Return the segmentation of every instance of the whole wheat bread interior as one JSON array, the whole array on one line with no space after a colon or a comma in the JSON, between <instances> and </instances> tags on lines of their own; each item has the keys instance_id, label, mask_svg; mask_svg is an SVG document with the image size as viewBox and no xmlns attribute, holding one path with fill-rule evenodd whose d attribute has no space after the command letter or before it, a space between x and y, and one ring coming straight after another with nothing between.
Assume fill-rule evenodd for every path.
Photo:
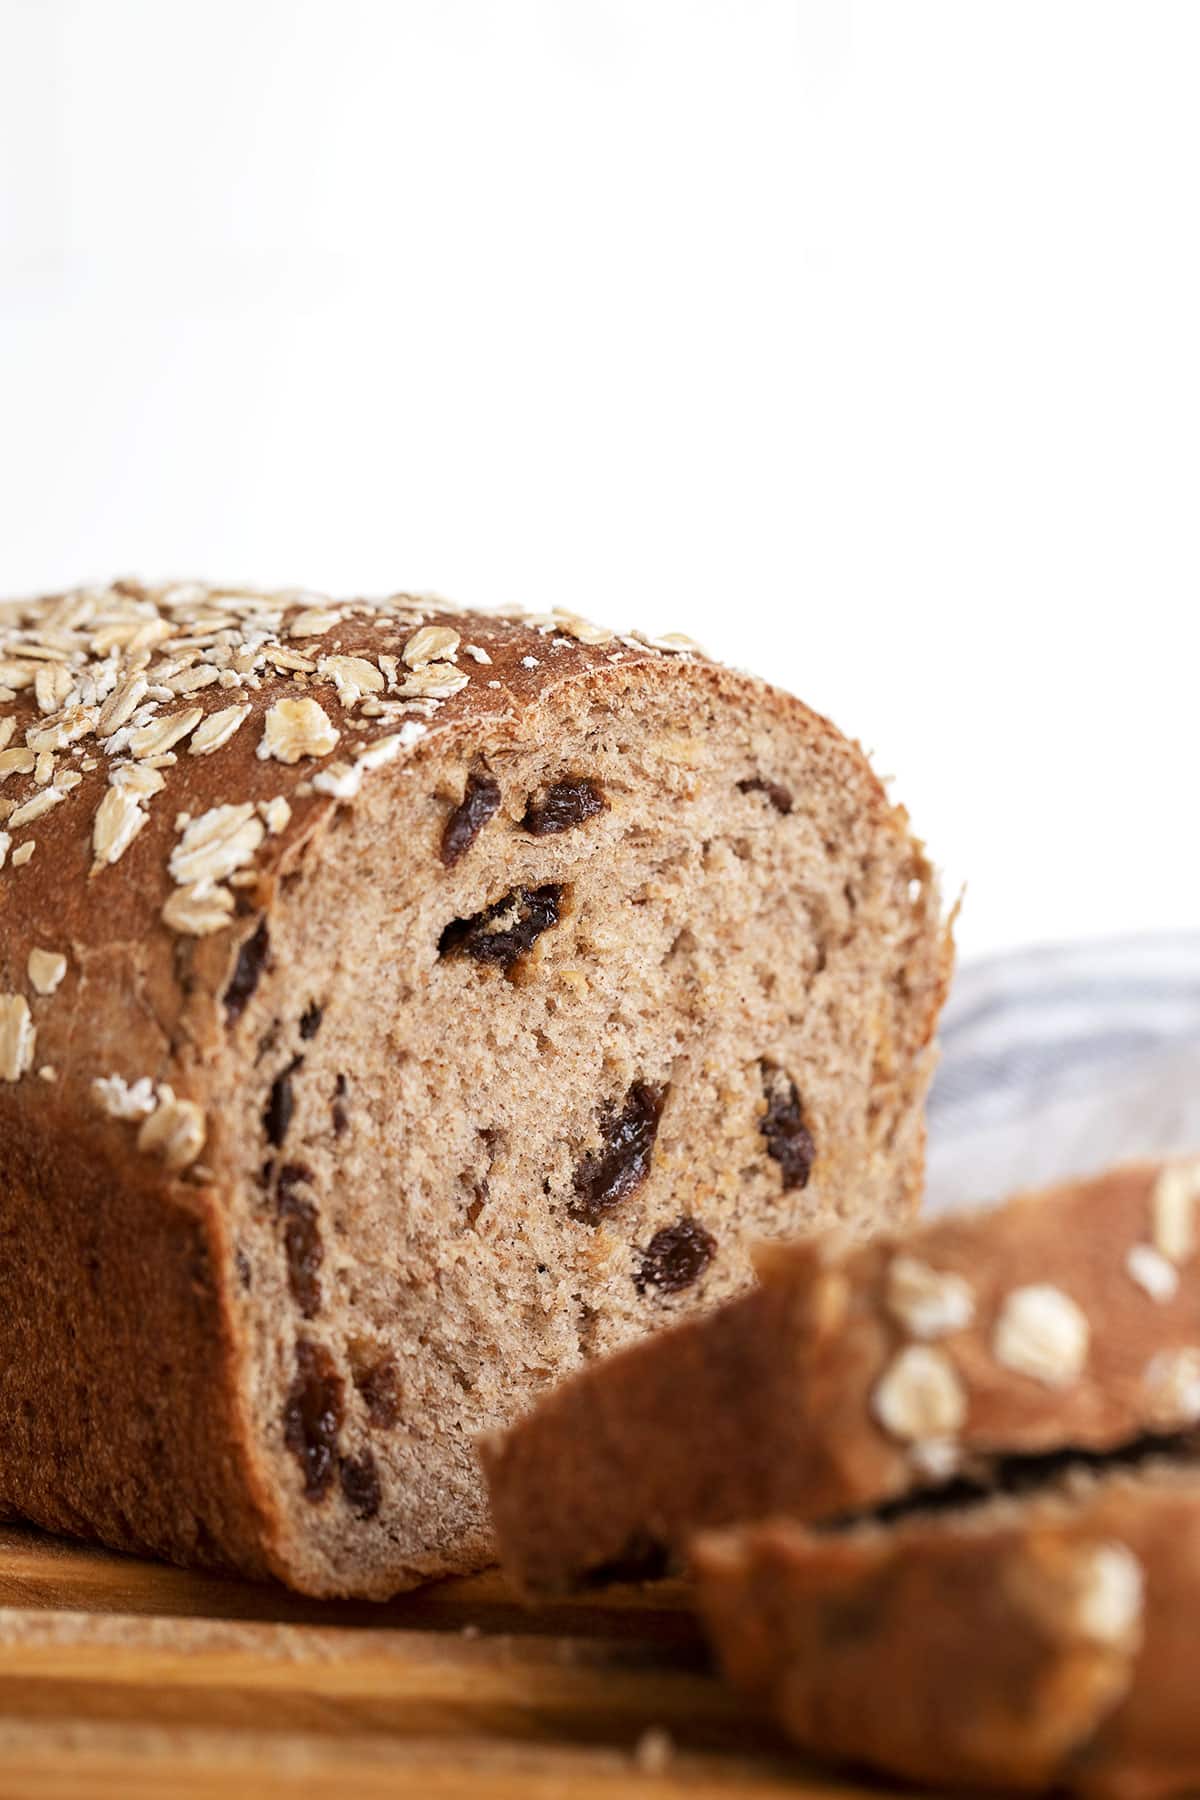
<instances>
[{"instance_id":1,"label":"whole wheat bread interior","mask_svg":"<svg viewBox=\"0 0 1200 1800\"><path fill-rule=\"evenodd\" d=\"M923 1102L950 951L928 862L856 747L796 701L710 663L685 641L618 638L569 615L509 620L406 597L363 603L126 584L5 608L0 690L4 902L0 918L0 1508L50 1526L173 1557L277 1574L310 1592L385 1594L426 1576L483 1564L493 1550L472 1444L585 1360L738 1292L752 1278L746 1244L841 1219L857 1229L908 1216L922 1182Z\"/></svg>"}]
</instances>

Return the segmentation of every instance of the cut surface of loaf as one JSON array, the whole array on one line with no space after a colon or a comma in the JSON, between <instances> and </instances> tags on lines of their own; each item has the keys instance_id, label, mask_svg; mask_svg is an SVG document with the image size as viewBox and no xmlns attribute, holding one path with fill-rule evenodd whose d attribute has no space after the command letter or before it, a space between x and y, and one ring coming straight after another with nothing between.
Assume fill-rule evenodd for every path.
<instances>
[{"instance_id":1,"label":"cut surface of loaf","mask_svg":"<svg viewBox=\"0 0 1200 1800\"><path fill-rule=\"evenodd\" d=\"M949 956L935 885L922 853L855 746L794 700L710 663L684 640L619 638L569 615L514 620L400 596L378 603L124 584L4 608L0 684L0 889L0 1510L125 1547L279 1576L314 1593L386 1594L428 1575L480 1565L493 1551L472 1443L583 1361L738 1292L751 1279L746 1243L841 1218L860 1228L909 1213L923 1173L922 1105Z\"/></svg>"},{"instance_id":2,"label":"cut surface of loaf","mask_svg":"<svg viewBox=\"0 0 1200 1800\"><path fill-rule=\"evenodd\" d=\"M1200 1256L1196 1254L1200 1163L1141 1164L1017 1199L995 1212L952 1217L855 1245L838 1233L802 1244L769 1246L757 1260L763 1284L718 1310L582 1371L482 1450L504 1564L527 1594L556 1592L618 1572L651 1571L679 1558L691 1533L704 1527L783 1514L810 1521L855 1515L956 1480L985 1480L995 1458L1052 1453L1064 1448L1105 1451L1148 1433L1169 1433L1200 1419Z\"/></svg>"},{"instance_id":3,"label":"cut surface of loaf","mask_svg":"<svg viewBox=\"0 0 1200 1800\"><path fill-rule=\"evenodd\" d=\"M1193 1445L1173 1464L1060 1473L1044 1488L967 1507L915 1513L899 1522L828 1532L780 1520L703 1536L691 1550L699 1607L726 1673L735 1684L761 1699L803 1748L913 1781L973 1789L1054 1789L1129 1800L1196 1791L1200 1783L1200 1735L1196 1727L1194 1632L1200 1605L1200 1472Z\"/></svg>"}]
</instances>

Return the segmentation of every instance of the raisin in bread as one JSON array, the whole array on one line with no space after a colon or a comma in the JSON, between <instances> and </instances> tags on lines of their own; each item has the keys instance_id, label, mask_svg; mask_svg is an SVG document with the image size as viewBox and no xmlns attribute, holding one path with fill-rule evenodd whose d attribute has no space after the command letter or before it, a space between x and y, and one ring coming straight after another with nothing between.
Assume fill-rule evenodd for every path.
<instances>
[{"instance_id":1,"label":"raisin in bread","mask_svg":"<svg viewBox=\"0 0 1200 1800\"><path fill-rule=\"evenodd\" d=\"M1050 1788L1126 1800L1200 1790L1200 1737L1196 1724L1194 1644L1200 1601L1200 1464L1181 1452L1178 1465L1071 1471L1023 1494L830 1533L783 1520L708 1535L692 1546L700 1609L729 1678L765 1703L804 1749L920 1783L1006 1791Z\"/></svg>"},{"instance_id":2,"label":"raisin in bread","mask_svg":"<svg viewBox=\"0 0 1200 1800\"><path fill-rule=\"evenodd\" d=\"M1013 1200L996 1212L952 1217L855 1246L839 1236L767 1248L759 1258L762 1285L714 1312L589 1367L544 1399L529 1417L481 1445L505 1567L526 1594L554 1593L617 1572L648 1572L677 1560L695 1529L782 1514L813 1521L851 1515L964 1476L982 1480L996 1457L1050 1453L1067 1446L1103 1451L1146 1432L1167 1432L1200 1419L1200 1258L1195 1253L1200 1164L1144 1164Z\"/></svg>"},{"instance_id":3,"label":"raisin in bread","mask_svg":"<svg viewBox=\"0 0 1200 1800\"><path fill-rule=\"evenodd\" d=\"M686 639L617 637L567 614L510 620L398 596L378 604L121 583L3 609L0 657L0 1078L0 1510L113 1544L280 1577L312 1592L384 1595L423 1577L488 1561L493 1549L472 1442L583 1361L746 1286L749 1237L798 1232L838 1214L864 1227L909 1213L922 1180L922 1105L949 956L935 885L921 850L854 745L794 700L708 662Z\"/></svg>"}]
</instances>

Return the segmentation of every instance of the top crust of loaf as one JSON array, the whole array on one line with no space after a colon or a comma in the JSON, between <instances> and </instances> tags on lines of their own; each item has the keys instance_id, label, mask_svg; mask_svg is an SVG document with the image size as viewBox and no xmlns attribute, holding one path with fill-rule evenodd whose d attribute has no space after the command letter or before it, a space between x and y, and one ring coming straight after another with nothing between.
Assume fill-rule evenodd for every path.
<instances>
[{"instance_id":1,"label":"top crust of loaf","mask_svg":"<svg viewBox=\"0 0 1200 1800\"><path fill-rule=\"evenodd\" d=\"M0 832L0 1126L6 1138L73 1129L126 1153L135 1143L166 1175L204 1186L214 1163L205 1061L239 952L281 881L364 783L392 780L448 745L519 733L522 718L570 683L613 694L680 682L773 708L837 751L866 808L907 836L906 815L891 807L859 748L795 699L710 663L689 638L618 635L565 612L516 617L456 610L421 595L335 602L303 592L251 593L190 585L154 589L125 581L0 609ZM941 993L929 994L930 1032Z\"/></svg>"},{"instance_id":2,"label":"top crust of loaf","mask_svg":"<svg viewBox=\"0 0 1200 1800\"><path fill-rule=\"evenodd\" d=\"M1200 1468L1187 1462L1094 1474L1073 1470L1051 1489L845 1532L818 1532L784 1520L703 1536L692 1548L700 1608L727 1673L738 1685L769 1700L786 1728L808 1749L875 1766L912 1781L1007 1788L1062 1788L1093 1795L1149 1796L1195 1790L1200 1777L1191 1647L1200 1592Z\"/></svg>"},{"instance_id":3,"label":"top crust of loaf","mask_svg":"<svg viewBox=\"0 0 1200 1800\"><path fill-rule=\"evenodd\" d=\"M1108 1450L1148 1433L1171 1433L1200 1420L1200 1264L1195 1223L1200 1202L1200 1163L1139 1164L1015 1200L996 1212L956 1217L855 1246L840 1235L763 1250L759 1290L574 1376L517 1426L482 1446L503 1557L513 1578L531 1592L559 1589L624 1556L626 1544L680 1549L695 1529L783 1512L810 1521L854 1515L909 1493L981 1471L995 1457L1075 1449Z\"/></svg>"}]
</instances>

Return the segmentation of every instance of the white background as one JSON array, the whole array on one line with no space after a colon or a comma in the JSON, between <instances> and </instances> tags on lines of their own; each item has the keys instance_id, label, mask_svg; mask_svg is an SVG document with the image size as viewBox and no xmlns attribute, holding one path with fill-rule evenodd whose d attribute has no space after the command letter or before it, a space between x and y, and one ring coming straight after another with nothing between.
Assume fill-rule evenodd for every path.
<instances>
[{"instance_id":1,"label":"white background","mask_svg":"<svg viewBox=\"0 0 1200 1800\"><path fill-rule=\"evenodd\" d=\"M876 751L953 883L970 878L959 939L968 952L1039 938L1195 922L1200 879L1196 824L1200 447L1200 7L1183 1L860 0L0 0L0 591L19 592L120 572L304 584L345 592L428 586L472 602L562 603L616 622L691 630L716 652L795 688Z\"/></svg>"}]
</instances>

